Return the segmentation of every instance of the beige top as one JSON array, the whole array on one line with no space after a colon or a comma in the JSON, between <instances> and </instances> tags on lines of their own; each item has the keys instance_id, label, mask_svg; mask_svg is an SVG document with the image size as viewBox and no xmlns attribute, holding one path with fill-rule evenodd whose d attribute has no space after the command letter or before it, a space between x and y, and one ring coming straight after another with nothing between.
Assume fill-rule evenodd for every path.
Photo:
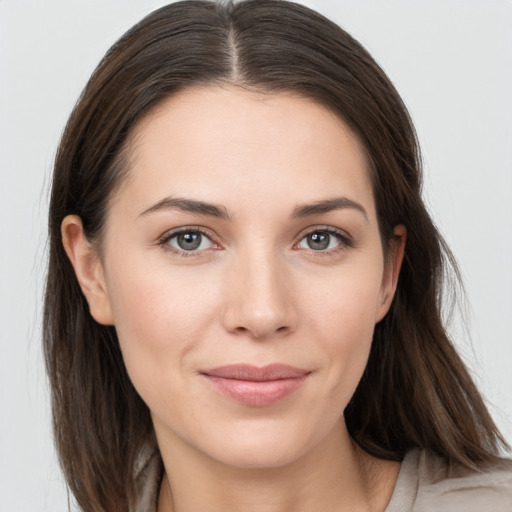
<instances>
[{"instance_id":1,"label":"beige top","mask_svg":"<svg viewBox=\"0 0 512 512\"><path fill-rule=\"evenodd\" d=\"M512 512L512 460L504 459L484 471L475 472L456 466L450 470L443 459L427 451L414 449L408 452L402 463L397 482L390 501L384 512ZM139 492L139 500L132 512L156 512L159 487L162 475L162 464L158 453L152 453L147 456L138 469Z\"/></svg>"},{"instance_id":2,"label":"beige top","mask_svg":"<svg viewBox=\"0 0 512 512\"><path fill-rule=\"evenodd\" d=\"M456 466L450 470L443 459L427 451L411 450L404 458L392 496L385 512L512 512L512 461L505 459L482 472L473 472L460 466Z\"/></svg>"}]
</instances>

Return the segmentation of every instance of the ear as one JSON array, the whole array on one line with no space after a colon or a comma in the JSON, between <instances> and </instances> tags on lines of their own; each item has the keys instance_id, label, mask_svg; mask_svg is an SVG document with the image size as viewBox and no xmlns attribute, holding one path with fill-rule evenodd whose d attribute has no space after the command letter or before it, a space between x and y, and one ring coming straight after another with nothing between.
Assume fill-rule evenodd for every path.
<instances>
[{"instance_id":1,"label":"ear","mask_svg":"<svg viewBox=\"0 0 512 512\"><path fill-rule=\"evenodd\" d=\"M385 316L389 309L395 293L398 281L399 274L403 260L407 233L405 226L401 225L397 225L394 229L393 234L388 251L389 251L386 259L380 295L380 302L378 306L376 322L379 322Z\"/></svg>"},{"instance_id":2,"label":"ear","mask_svg":"<svg viewBox=\"0 0 512 512\"><path fill-rule=\"evenodd\" d=\"M61 234L65 251L72 265L82 291L88 303L91 315L98 323L105 325L113 325L113 318L109 295L105 281L102 263L96 250L86 237L80 217L76 215L67 215L61 225Z\"/></svg>"}]
</instances>

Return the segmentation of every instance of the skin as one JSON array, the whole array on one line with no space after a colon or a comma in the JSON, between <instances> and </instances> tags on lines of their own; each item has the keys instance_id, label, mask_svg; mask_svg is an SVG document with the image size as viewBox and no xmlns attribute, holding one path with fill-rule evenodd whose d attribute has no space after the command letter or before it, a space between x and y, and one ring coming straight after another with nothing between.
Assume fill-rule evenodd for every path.
<instances>
[{"instance_id":1,"label":"skin","mask_svg":"<svg viewBox=\"0 0 512 512\"><path fill-rule=\"evenodd\" d=\"M394 293L404 249L405 229L398 225L385 259L365 154L357 138L338 117L316 103L292 94L264 94L233 88L191 88L171 98L145 116L133 132L129 174L111 200L100 252L85 239L79 217L69 215L62 224L63 241L95 320L116 327L126 367L137 390L150 409L166 472L161 488L158 511L336 511L383 510L390 498L400 465L375 459L356 447L347 432L342 413L362 376L369 354L375 324L387 313ZM309 371L307 378L295 392L274 404L255 408L220 394L201 374L201 370L235 363L248 363L258 366L279 362ZM176 230L203 231L200 248L181 252ZM211 211L184 211L184 199L216 204L223 216L210 215ZM301 207L341 198L336 208L305 212ZM328 247L311 246L311 234L328 237Z\"/></svg>"}]
</instances>

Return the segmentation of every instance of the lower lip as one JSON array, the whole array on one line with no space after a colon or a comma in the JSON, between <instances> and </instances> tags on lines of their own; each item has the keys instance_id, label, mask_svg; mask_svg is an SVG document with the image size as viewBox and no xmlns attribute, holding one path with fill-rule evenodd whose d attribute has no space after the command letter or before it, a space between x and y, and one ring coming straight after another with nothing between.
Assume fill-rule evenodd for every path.
<instances>
[{"instance_id":1,"label":"lower lip","mask_svg":"<svg viewBox=\"0 0 512 512\"><path fill-rule=\"evenodd\" d=\"M299 377L265 381L252 381L204 375L211 385L222 394L244 405L250 406L261 407L268 406L278 402L290 395L302 385L308 376L306 375Z\"/></svg>"}]
</instances>

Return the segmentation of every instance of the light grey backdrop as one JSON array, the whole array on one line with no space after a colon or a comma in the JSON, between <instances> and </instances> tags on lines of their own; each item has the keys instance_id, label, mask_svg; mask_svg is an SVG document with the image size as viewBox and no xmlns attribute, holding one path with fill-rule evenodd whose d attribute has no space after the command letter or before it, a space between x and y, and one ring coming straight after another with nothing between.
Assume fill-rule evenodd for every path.
<instances>
[{"instance_id":1,"label":"light grey backdrop","mask_svg":"<svg viewBox=\"0 0 512 512\"><path fill-rule=\"evenodd\" d=\"M389 74L411 110L424 151L426 167L425 194L428 205L460 263L469 298L473 344L468 343L457 318L452 331L507 438L512 441L512 336L509 324L512 311L512 0L374 0L314 0L303 2L332 18L363 42ZM68 115L87 78L108 47L138 19L167 2L152 0L44 0L0 0L0 484L0 512L23 511L63 511L67 509L66 491L53 453L47 390L40 345L41 298L45 268L45 224L51 167L58 139Z\"/></svg>"}]
</instances>

